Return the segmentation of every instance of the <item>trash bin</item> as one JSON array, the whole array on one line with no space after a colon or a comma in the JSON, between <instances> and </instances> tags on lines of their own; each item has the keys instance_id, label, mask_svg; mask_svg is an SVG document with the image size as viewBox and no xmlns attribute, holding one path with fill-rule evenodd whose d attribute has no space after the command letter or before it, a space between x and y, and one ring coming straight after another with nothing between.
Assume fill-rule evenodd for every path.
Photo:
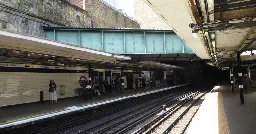
<instances>
[{"instance_id":1,"label":"trash bin","mask_svg":"<svg viewBox=\"0 0 256 134\"><path fill-rule=\"evenodd\" d=\"M64 96L66 92L65 91L65 85L60 85L60 96Z\"/></svg>"},{"instance_id":2,"label":"trash bin","mask_svg":"<svg viewBox=\"0 0 256 134\"><path fill-rule=\"evenodd\" d=\"M40 91L40 102L43 102L44 100L44 91Z\"/></svg>"}]
</instances>

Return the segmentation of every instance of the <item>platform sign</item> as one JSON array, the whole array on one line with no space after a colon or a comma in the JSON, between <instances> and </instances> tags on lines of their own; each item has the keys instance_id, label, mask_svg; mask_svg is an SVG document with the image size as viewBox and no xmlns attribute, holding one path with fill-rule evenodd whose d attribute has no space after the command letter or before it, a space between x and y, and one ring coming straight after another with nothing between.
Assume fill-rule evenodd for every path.
<instances>
[{"instance_id":1,"label":"platform sign","mask_svg":"<svg viewBox=\"0 0 256 134\"><path fill-rule=\"evenodd\" d=\"M0 63L0 67L20 67L20 65L19 64L7 63Z\"/></svg>"},{"instance_id":2,"label":"platform sign","mask_svg":"<svg viewBox=\"0 0 256 134\"><path fill-rule=\"evenodd\" d=\"M58 66L45 66L45 68L50 69L64 69L64 67Z\"/></svg>"},{"instance_id":3,"label":"platform sign","mask_svg":"<svg viewBox=\"0 0 256 134\"><path fill-rule=\"evenodd\" d=\"M33 68L45 68L45 66L43 65L33 65Z\"/></svg>"}]
</instances>

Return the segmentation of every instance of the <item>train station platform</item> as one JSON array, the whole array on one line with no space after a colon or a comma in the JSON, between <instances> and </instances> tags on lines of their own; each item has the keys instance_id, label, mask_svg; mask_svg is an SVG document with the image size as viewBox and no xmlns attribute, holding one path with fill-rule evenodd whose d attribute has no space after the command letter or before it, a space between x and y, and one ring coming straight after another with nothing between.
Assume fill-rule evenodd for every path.
<instances>
[{"instance_id":1,"label":"train station platform","mask_svg":"<svg viewBox=\"0 0 256 134\"><path fill-rule=\"evenodd\" d=\"M185 86L187 84L182 84L184 85L178 85L169 87L161 88L156 88L154 89L141 91L127 90L121 93L111 94L113 93L104 94L100 96L96 96L94 99L90 100L84 100L80 97L75 97L69 98L59 99L57 104L51 104L51 102L50 101L46 101L42 103L39 102L24 104L10 106L0 107L0 129L28 123L32 123L33 122L38 121L49 118L54 118L58 116L82 110L107 104L127 99L146 95L172 89L179 87Z\"/></svg>"},{"instance_id":2,"label":"train station platform","mask_svg":"<svg viewBox=\"0 0 256 134\"><path fill-rule=\"evenodd\" d=\"M256 126L255 128L256 120L256 90L253 88L249 88L248 93L244 95L245 100L245 104L240 104L240 100L239 91L238 87L235 88L235 92L231 92L230 86L215 86L211 93L208 93L205 99L200 108L192 120L186 131L186 134L244 134L251 134L256 132Z\"/></svg>"}]
</instances>

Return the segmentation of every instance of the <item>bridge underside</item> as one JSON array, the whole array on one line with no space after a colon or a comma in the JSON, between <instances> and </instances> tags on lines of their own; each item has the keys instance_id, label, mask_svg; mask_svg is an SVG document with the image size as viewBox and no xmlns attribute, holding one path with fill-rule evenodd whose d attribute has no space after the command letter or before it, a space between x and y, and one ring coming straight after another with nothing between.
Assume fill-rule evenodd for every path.
<instances>
[{"instance_id":1,"label":"bridge underside","mask_svg":"<svg viewBox=\"0 0 256 134\"><path fill-rule=\"evenodd\" d=\"M107 52L118 54L194 54L192 50L172 31L166 30L151 30L129 29L98 29L78 28L48 27L43 27L46 32L46 38L50 40L55 40L59 42L63 42L77 46L89 48Z\"/></svg>"}]
</instances>

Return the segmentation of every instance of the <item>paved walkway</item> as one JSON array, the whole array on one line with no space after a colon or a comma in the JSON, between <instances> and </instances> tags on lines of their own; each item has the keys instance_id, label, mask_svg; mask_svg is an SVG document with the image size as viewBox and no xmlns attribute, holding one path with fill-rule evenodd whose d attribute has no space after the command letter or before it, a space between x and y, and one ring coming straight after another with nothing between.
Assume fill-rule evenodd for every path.
<instances>
[{"instance_id":1,"label":"paved walkway","mask_svg":"<svg viewBox=\"0 0 256 134\"><path fill-rule=\"evenodd\" d=\"M216 87L214 92L208 94L205 100L201 106L197 113L194 117L186 132L188 134L245 134L252 134L256 133L256 93L255 89L251 88L248 93L249 94L244 94L245 100L245 105L240 104L239 89L235 87L235 93L231 93L230 86L219 86L221 87Z\"/></svg>"}]
</instances>

